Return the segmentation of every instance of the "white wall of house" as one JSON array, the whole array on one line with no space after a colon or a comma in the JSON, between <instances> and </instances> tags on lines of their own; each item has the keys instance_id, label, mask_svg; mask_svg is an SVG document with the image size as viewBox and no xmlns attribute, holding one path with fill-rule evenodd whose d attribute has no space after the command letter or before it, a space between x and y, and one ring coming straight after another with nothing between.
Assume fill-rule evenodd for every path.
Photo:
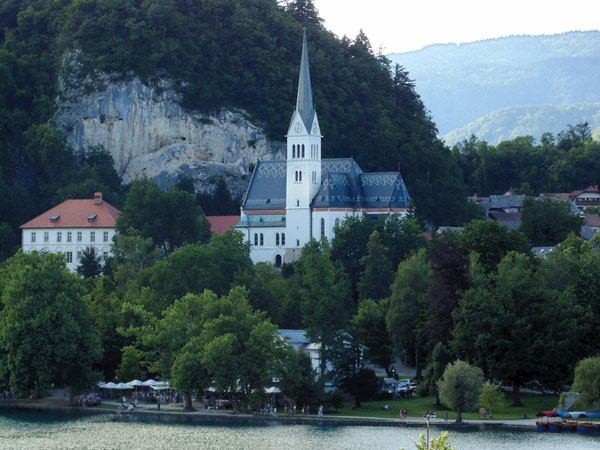
<instances>
[{"instance_id":1,"label":"white wall of house","mask_svg":"<svg viewBox=\"0 0 600 450\"><path fill-rule=\"evenodd\" d=\"M85 248L91 246L95 247L97 253L103 260L112 255L111 245L116 232L114 228L30 228L22 230L22 247L24 252L38 251L41 252L60 253L64 254L67 262L67 267L74 272L79 265L82 253Z\"/></svg>"}]
</instances>

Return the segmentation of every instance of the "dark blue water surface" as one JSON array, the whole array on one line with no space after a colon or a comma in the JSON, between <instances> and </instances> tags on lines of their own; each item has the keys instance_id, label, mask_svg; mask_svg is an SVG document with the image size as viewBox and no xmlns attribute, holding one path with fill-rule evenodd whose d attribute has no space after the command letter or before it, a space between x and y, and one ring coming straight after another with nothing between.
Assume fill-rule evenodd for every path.
<instances>
[{"instance_id":1,"label":"dark blue water surface","mask_svg":"<svg viewBox=\"0 0 600 450\"><path fill-rule=\"evenodd\" d=\"M0 411L0 449L231 449L374 449L414 449L414 441L425 428L387 427L334 427L291 425L254 426L230 426L179 424L166 424L150 422L132 422L117 419L113 415L84 417L58 414ZM589 449L600 449L600 436L588 436L575 433L541 433L503 429L450 432L449 442L458 450L515 449L542 450ZM431 435L437 435L442 431L433 427Z\"/></svg>"}]
</instances>

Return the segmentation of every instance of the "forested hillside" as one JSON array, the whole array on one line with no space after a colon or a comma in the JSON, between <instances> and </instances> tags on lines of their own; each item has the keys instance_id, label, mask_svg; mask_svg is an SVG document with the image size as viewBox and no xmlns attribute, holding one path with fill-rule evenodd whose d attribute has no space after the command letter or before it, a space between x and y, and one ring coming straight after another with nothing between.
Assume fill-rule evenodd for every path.
<instances>
[{"instance_id":1,"label":"forested hillside","mask_svg":"<svg viewBox=\"0 0 600 450\"><path fill-rule=\"evenodd\" d=\"M388 59L373 52L366 36L360 34L355 40L339 39L323 27L311 0L300 0L284 3L273 0L5 0L0 3L0 26L4 31L0 43L0 153L2 201L0 221L9 223L11 230L59 199L58 191L76 182L81 185L69 188L69 195L86 197L95 189L108 190L103 178L80 172L83 159L77 160L52 122L57 98L69 87L100 90L107 81L137 78L155 86L170 86L181 94L184 108L208 112L225 108L245 110L255 122L263 125L271 137L283 139L294 103L303 26L307 28L315 101L325 138L323 157L354 156L364 170L396 170L399 164L420 216L433 223L460 223L468 213L463 198L465 192L449 150L437 139L435 126L428 117L407 73L401 68L393 68Z\"/></svg>"},{"instance_id":2,"label":"forested hillside","mask_svg":"<svg viewBox=\"0 0 600 450\"><path fill-rule=\"evenodd\" d=\"M592 129L600 125L600 102L596 103L560 105L539 105L506 107L485 115L461 128L452 131L443 136L444 141L451 146L473 135L492 144L496 145L505 140L513 139L519 136L530 135L538 141L544 133L550 132L556 134L562 131L566 124L574 124L588 122Z\"/></svg>"},{"instance_id":3,"label":"forested hillside","mask_svg":"<svg viewBox=\"0 0 600 450\"><path fill-rule=\"evenodd\" d=\"M512 36L461 44L431 45L418 51L388 55L392 61L403 65L416 81L417 91L432 114L441 134L446 134L500 108L522 105L563 105L600 102L600 85L597 80L600 67L600 31L589 31L540 36ZM527 130L525 134L533 133Z\"/></svg>"}]
</instances>

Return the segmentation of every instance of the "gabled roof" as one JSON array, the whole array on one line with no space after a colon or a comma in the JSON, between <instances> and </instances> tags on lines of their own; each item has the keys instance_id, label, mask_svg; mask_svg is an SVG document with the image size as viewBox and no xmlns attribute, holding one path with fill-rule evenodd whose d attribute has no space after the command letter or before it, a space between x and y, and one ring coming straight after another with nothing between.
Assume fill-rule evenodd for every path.
<instances>
[{"instance_id":1,"label":"gabled roof","mask_svg":"<svg viewBox=\"0 0 600 450\"><path fill-rule=\"evenodd\" d=\"M506 226L510 229L514 229L518 228L521 224L521 213L508 213L501 211L490 211L489 214L490 217L496 220L502 225Z\"/></svg>"},{"instance_id":2,"label":"gabled roof","mask_svg":"<svg viewBox=\"0 0 600 450\"><path fill-rule=\"evenodd\" d=\"M100 195L99 203L93 199L69 199L50 209L19 227L23 229L34 228L115 228L116 220L121 213L119 210L103 200Z\"/></svg>"},{"instance_id":3,"label":"gabled roof","mask_svg":"<svg viewBox=\"0 0 600 450\"><path fill-rule=\"evenodd\" d=\"M591 227L600 227L600 216L597 214L583 214L582 216L584 220L584 225Z\"/></svg>"},{"instance_id":4,"label":"gabled roof","mask_svg":"<svg viewBox=\"0 0 600 450\"><path fill-rule=\"evenodd\" d=\"M243 205L244 210L276 210L285 209L286 205L286 171L287 165L286 161L258 161L253 172L244 200Z\"/></svg>"},{"instance_id":5,"label":"gabled roof","mask_svg":"<svg viewBox=\"0 0 600 450\"><path fill-rule=\"evenodd\" d=\"M321 179L321 185L312 202L311 207L385 208L405 208L409 206L410 198L402 178L400 172L363 173L353 158L332 158L322 160L321 165L322 172ZM245 211L260 210L284 210L286 206L286 161L259 161L256 166L243 202L243 207Z\"/></svg>"},{"instance_id":6,"label":"gabled roof","mask_svg":"<svg viewBox=\"0 0 600 450\"><path fill-rule=\"evenodd\" d=\"M211 226L211 232L216 233L223 233L229 230L239 221L240 217L239 215L230 215L226 216L206 216Z\"/></svg>"}]
</instances>

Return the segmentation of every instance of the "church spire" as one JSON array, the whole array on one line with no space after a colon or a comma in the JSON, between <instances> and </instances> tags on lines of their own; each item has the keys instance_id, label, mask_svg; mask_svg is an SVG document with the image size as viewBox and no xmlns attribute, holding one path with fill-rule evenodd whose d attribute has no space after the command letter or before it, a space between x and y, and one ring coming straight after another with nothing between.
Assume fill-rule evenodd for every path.
<instances>
[{"instance_id":1,"label":"church spire","mask_svg":"<svg viewBox=\"0 0 600 450\"><path fill-rule=\"evenodd\" d=\"M315 114L312 93L309 65L307 42L306 33L306 29L304 29L303 38L303 43L298 88L296 108L302 118L306 129L310 132Z\"/></svg>"}]
</instances>

